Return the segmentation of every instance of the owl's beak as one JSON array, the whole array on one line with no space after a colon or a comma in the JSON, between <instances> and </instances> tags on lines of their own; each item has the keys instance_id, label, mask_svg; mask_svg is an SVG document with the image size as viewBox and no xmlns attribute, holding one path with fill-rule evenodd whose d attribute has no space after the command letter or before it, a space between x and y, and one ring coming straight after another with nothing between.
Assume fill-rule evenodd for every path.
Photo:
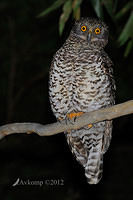
<instances>
[{"instance_id":1,"label":"owl's beak","mask_svg":"<svg viewBox=\"0 0 133 200\"><path fill-rule=\"evenodd\" d=\"M89 42L91 39L92 31L90 30L87 36L87 41Z\"/></svg>"}]
</instances>

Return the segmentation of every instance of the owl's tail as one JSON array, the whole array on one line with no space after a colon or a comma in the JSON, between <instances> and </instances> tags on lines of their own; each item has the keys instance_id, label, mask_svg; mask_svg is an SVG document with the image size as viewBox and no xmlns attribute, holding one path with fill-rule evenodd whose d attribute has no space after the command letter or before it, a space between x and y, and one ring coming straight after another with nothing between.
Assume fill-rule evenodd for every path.
<instances>
[{"instance_id":1,"label":"owl's tail","mask_svg":"<svg viewBox=\"0 0 133 200\"><path fill-rule=\"evenodd\" d=\"M85 175L89 184L97 184L100 180L102 176L103 164L103 135L102 131L97 132L97 129L94 134L94 128L92 128L92 132L91 134L91 130L79 129L81 130L72 130L71 133L67 134L67 141L73 154L76 158L79 163L85 168Z\"/></svg>"},{"instance_id":2,"label":"owl's tail","mask_svg":"<svg viewBox=\"0 0 133 200\"><path fill-rule=\"evenodd\" d=\"M96 148L95 147L89 155L88 160L85 166L85 175L87 179L87 182L90 184L97 184L100 180L102 178L103 164L103 155L100 151L99 153L99 149Z\"/></svg>"},{"instance_id":3,"label":"owl's tail","mask_svg":"<svg viewBox=\"0 0 133 200\"><path fill-rule=\"evenodd\" d=\"M102 176L103 166L103 155L107 150L109 146L111 138L112 128L112 121L103 121L105 122L101 122L95 123L90 129L89 126L76 130L72 130L67 135L66 133L67 141L73 154L76 158L79 163L85 168L85 175L89 184L97 184L100 180Z\"/></svg>"},{"instance_id":4,"label":"owl's tail","mask_svg":"<svg viewBox=\"0 0 133 200\"><path fill-rule=\"evenodd\" d=\"M92 128L89 130L87 135L87 129L86 132L86 138L88 142L87 149L88 155L86 164L84 165L85 171L85 175L89 184L97 184L100 180L102 178L103 164L103 156L104 150L103 152L104 146L104 136L103 132L104 128L104 122L99 122L101 123L94 124Z\"/></svg>"},{"instance_id":5,"label":"owl's tail","mask_svg":"<svg viewBox=\"0 0 133 200\"><path fill-rule=\"evenodd\" d=\"M97 184L100 180L102 178L103 164L103 155L107 150L109 146L111 140L112 128L112 121L103 121L105 122L100 122L92 125L94 126L88 131L88 135L86 132L85 137L88 142L87 147L87 149L88 155L86 164L84 165L85 169L85 175L89 184Z\"/></svg>"}]
</instances>

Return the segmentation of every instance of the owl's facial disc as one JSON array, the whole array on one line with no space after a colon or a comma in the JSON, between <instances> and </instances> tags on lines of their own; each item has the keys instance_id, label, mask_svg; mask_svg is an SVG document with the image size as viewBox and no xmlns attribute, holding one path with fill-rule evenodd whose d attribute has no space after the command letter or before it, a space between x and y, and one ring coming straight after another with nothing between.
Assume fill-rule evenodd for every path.
<instances>
[{"instance_id":1,"label":"owl's facial disc","mask_svg":"<svg viewBox=\"0 0 133 200\"><path fill-rule=\"evenodd\" d=\"M81 28L79 28L79 30L74 31L79 38L90 43L90 42L94 42L106 40L108 39L108 31L104 29L103 30L100 26L99 28L97 27L88 28L85 26L81 26Z\"/></svg>"},{"instance_id":2,"label":"owl's facial disc","mask_svg":"<svg viewBox=\"0 0 133 200\"><path fill-rule=\"evenodd\" d=\"M72 36L74 33L74 37L80 39L76 41L78 41L83 44L87 45L88 42L88 48L90 47L97 48L101 48L105 47L108 41L108 28L106 24L99 19L91 18L81 18L81 19L76 21L72 29Z\"/></svg>"}]
</instances>

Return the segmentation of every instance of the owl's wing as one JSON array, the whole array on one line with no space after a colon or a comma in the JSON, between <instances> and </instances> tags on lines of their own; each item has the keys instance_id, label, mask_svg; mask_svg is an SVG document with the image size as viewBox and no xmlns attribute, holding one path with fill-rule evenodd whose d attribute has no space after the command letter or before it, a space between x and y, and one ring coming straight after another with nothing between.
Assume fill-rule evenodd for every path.
<instances>
[{"instance_id":1,"label":"owl's wing","mask_svg":"<svg viewBox=\"0 0 133 200\"><path fill-rule=\"evenodd\" d=\"M102 64L102 68L103 67L105 72L108 76L110 82L112 95L112 101L111 105L114 105L115 103L115 92L116 88L115 81L113 75L113 67L112 69L113 64L112 60L111 60L105 51L101 51Z\"/></svg>"},{"instance_id":2,"label":"owl's wing","mask_svg":"<svg viewBox=\"0 0 133 200\"><path fill-rule=\"evenodd\" d=\"M108 150L112 136L112 131L113 125L112 124L112 120L108 121L107 122L106 120L105 125L106 126L103 140L103 153L104 153Z\"/></svg>"},{"instance_id":3,"label":"owl's wing","mask_svg":"<svg viewBox=\"0 0 133 200\"><path fill-rule=\"evenodd\" d=\"M72 135L68 133L65 133L67 140L68 143L71 151L75 157L78 162L82 165L85 166L85 165L87 161L88 155L87 156L87 151L82 143L80 138L76 136L77 137L72 137Z\"/></svg>"},{"instance_id":4,"label":"owl's wing","mask_svg":"<svg viewBox=\"0 0 133 200\"><path fill-rule=\"evenodd\" d=\"M110 98L110 106L114 105L115 103L115 89L116 91L115 81L113 75L113 67L112 69L113 63L106 53L107 52L102 51L101 54L102 59L103 63L102 61L102 66L104 70L104 71L107 75L108 76L108 80L110 83L111 88L110 95L111 93ZM112 136L112 129L113 125L112 124L112 120L108 121L106 121L105 127L106 125L105 132L103 142L103 153L105 153L107 151L110 144L110 143Z\"/></svg>"}]
</instances>

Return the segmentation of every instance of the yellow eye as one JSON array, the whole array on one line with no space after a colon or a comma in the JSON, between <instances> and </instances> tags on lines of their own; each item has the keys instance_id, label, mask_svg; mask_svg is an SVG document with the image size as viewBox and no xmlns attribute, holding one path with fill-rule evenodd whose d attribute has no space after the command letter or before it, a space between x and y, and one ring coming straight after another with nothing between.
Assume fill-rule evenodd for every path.
<instances>
[{"instance_id":1,"label":"yellow eye","mask_svg":"<svg viewBox=\"0 0 133 200\"><path fill-rule=\"evenodd\" d=\"M82 30L83 32L86 31L87 27L86 29L86 26L82 26L81 28L81 32Z\"/></svg>"},{"instance_id":2,"label":"yellow eye","mask_svg":"<svg viewBox=\"0 0 133 200\"><path fill-rule=\"evenodd\" d=\"M98 28L96 28L95 31L96 34L100 34L100 29Z\"/></svg>"}]
</instances>

